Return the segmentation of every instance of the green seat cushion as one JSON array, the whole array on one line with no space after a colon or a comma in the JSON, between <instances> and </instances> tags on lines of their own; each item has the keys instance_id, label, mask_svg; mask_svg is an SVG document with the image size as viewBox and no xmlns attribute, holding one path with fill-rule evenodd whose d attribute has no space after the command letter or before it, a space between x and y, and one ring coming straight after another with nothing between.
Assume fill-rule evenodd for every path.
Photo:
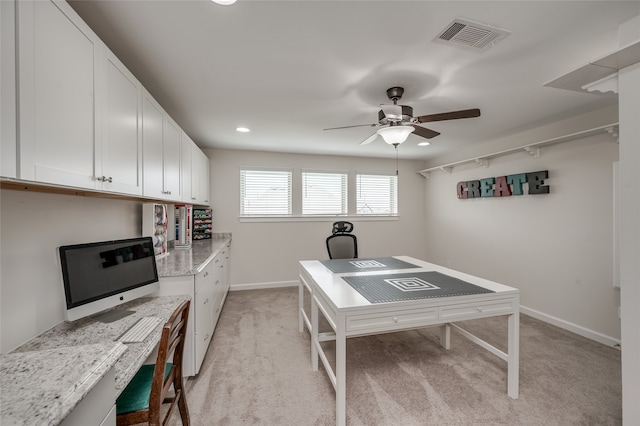
<instances>
[{"instance_id":1,"label":"green seat cushion","mask_svg":"<svg viewBox=\"0 0 640 426\"><path fill-rule=\"evenodd\" d=\"M152 384L153 375L155 364L144 364L139 370L131 381L117 399L116 404L116 413L119 414L149 409L149 401ZM166 379L173 365L172 363L166 363L164 378Z\"/></svg>"}]
</instances>

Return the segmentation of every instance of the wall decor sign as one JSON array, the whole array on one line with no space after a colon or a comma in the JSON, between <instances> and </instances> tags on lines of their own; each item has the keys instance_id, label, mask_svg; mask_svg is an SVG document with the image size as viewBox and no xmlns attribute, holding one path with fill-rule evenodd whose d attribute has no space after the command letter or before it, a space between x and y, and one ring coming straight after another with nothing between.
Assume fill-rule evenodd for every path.
<instances>
[{"instance_id":1,"label":"wall decor sign","mask_svg":"<svg viewBox=\"0 0 640 426\"><path fill-rule=\"evenodd\" d=\"M528 194L549 194L549 186L545 184L548 177L548 170L534 172L514 174L513 175L493 177L477 180L457 182L457 198L462 199L492 197L501 197L524 194L524 184L527 184L528 190Z\"/></svg>"}]
</instances>

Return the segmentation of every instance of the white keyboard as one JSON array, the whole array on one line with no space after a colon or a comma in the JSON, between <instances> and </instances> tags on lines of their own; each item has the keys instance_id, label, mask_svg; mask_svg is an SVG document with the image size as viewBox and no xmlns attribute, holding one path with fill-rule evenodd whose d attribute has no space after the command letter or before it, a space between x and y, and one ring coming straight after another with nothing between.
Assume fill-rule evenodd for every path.
<instances>
[{"instance_id":1,"label":"white keyboard","mask_svg":"<svg viewBox=\"0 0 640 426\"><path fill-rule=\"evenodd\" d=\"M122 335L116 340L123 343L138 343L143 342L146 338L156 327L162 323L162 319L157 317L143 317L136 323L132 326Z\"/></svg>"}]
</instances>

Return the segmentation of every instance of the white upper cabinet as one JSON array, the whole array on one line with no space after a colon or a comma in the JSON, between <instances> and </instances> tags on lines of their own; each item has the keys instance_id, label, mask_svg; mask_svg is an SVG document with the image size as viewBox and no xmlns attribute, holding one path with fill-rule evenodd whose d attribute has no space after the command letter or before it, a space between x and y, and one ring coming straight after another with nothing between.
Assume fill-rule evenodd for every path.
<instances>
[{"instance_id":1,"label":"white upper cabinet","mask_svg":"<svg viewBox=\"0 0 640 426\"><path fill-rule=\"evenodd\" d=\"M197 154L199 158L199 162L200 166L198 171L199 185L199 199L201 204L209 206L210 202L210 196L209 194L210 186L209 182L210 178L210 162L208 157L199 148Z\"/></svg>"},{"instance_id":2,"label":"white upper cabinet","mask_svg":"<svg viewBox=\"0 0 640 426\"><path fill-rule=\"evenodd\" d=\"M194 193L194 187L192 179L193 169L193 164L192 153L197 147L187 134L183 130L182 135L182 140L181 149L182 154L181 158L182 162L182 193L184 203L193 204L196 202L196 197Z\"/></svg>"},{"instance_id":3,"label":"white upper cabinet","mask_svg":"<svg viewBox=\"0 0 640 426\"><path fill-rule=\"evenodd\" d=\"M200 205L209 205L209 160L199 147L183 132L182 146L183 152L183 200L188 203Z\"/></svg>"},{"instance_id":4,"label":"white upper cabinet","mask_svg":"<svg viewBox=\"0 0 640 426\"><path fill-rule=\"evenodd\" d=\"M163 125L164 129L163 141L164 163L164 185L167 198L177 201L182 200L181 189L181 128L165 113Z\"/></svg>"},{"instance_id":5,"label":"white upper cabinet","mask_svg":"<svg viewBox=\"0 0 640 426\"><path fill-rule=\"evenodd\" d=\"M11 1L0 1L0 91L1 95L0 100L0 138L1 142L0 161L0 176L12 178L17 177L17 157L16 152L17 144L16 111L16 75L15 70L16 66L15 57L15 3Z\"/></svg>"},{"instance_id":6,"label":"white upper cabinet","mask_svg":"<svg viewBox=\"0 0 640 426\"><path fill-rule=\"evenodd\" d=\"M96 188L94 161L98 134L95 95L98 54L101 43L97 37L66 3L47 1L18 1L18 19L19 127L19 165L18 178L85 188Z\"/></svg>"},{"instance_id":7,"label":"white upper cabinet","mask_svg":"<svg viewBox=\"0 0 640 426\"><path fill-rule=\"evenodd\" d=\"M182 140L182 148L183 156L182 161L183 171L182 175L183 181L183 201L187 203L202 205L209 205L209 159L195 143L183 131Z\"/></svg>"},{"instance_id":8,"label":"white upper cabinet","mask_svg":"<svg viewBox=\"0 0 640 426\"><path fill-rule=\"evenodd\" d=\"M138 196L170 201L183 201L181 176L182 130L66 2L57 0L28 0L16 1L2 0L2 141L2 161L1 176L42 183ZM13 36L13 16L17 16L17 37ZM18 81L18 91L7 90Z\"/></svg>"},{"instance_id":9,"label":"white upper cabinet","mask_svg":"<svg viewBox=\"0 0 640 426\"><path fill-rule=\"evenodd\" d=\"M137 80L111 52L107 50L102 61L103 76L98 105L102 106L99 111L102 118L102 138L101 149L97 150L95 163L96 179L102 183L102 190L135 195L142 195L142 139L141 114L142 86Z\"/></svg>"},{"instance_id":10,"label":"white upper cabinet","mask_svg":"<svg viewBox=\"0 0 640 426\"><path fill-rule=\"evenodd\" d=\"M176 201L182 201L181 196L181 130L147 91L143 90L142 108L143 112L142 118L143 158L143 195L159 199L164 199Z\"/></svg>"}]
</instances>

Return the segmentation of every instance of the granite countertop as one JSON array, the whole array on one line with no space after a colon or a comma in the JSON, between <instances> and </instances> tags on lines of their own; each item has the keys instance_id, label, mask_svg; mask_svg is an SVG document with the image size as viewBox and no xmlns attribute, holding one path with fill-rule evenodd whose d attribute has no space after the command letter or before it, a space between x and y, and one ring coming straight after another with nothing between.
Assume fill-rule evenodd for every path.
<instances>
[{"instance_id":1,"label":"granite countertop","mask_svg":"<svg viewBox=\"0 0 640 426\"><path fill-rule=\"evenodd\" d=\"M224 249L231 240L231 234L223 233L215 233L211 239L194 241L190 248L170 248L169 255L157 261L158 275L162 277L193 275L198 273L217 255Z\"/></svg>"},{"instance_id":2,"label":"granite countertop","mask_svg":"<svg viewBox=\"0 0 640 426\"><path fill-rule=\"evenodd\" d=\"M111 369L127 348L124 344L115 342L51 349L36 352L16 353L0 355L0 404L2 408L0 423L4 425L58 425L104 376Z\"/></svg>"},{"instance_id":3,"label":"granite countertop","mask_svg":"<svg viewBox=\"0 0 640 426\"><path fill-rule=\"evenodd\" d=\"M116 379L115 388L116 397L120 394L155 348L160 337L162 327L158 326L143 342L122 344L114 341L143 316L157 316L166 321L181 302L190 298L186 296L141 297L115 308L111 311L131 310L135 312L111 323L100 322L90 317L71 322L63 322L26 343L9 354L0 355L1 367L0 388L2 406L0 424L15 425L58 425L110 369L114 367Z\"/></svg>"}]
</instances>

